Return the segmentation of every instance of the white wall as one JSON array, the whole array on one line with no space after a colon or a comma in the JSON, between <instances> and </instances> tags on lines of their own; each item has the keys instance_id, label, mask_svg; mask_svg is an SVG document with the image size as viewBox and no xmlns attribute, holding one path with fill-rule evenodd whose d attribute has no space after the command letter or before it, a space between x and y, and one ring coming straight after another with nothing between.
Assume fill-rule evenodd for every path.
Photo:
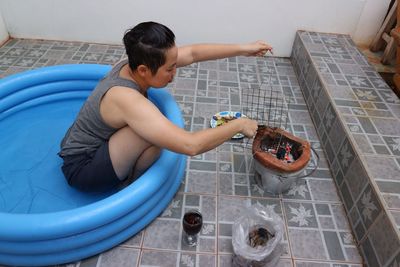
<instances>
[{"instance_id":1,"label":"white wall","mask_svg":"<svg viewBox=\"0 0 400 267\"><path fill-rule=\"evenodd\" d=\"M152 20L160 22L170 27L176 33L178 45L199 42L244 42L263 39L273 45L275 56L289 56L296 30L300 29L325 32L350 34L360 42L370 42L378 29L389 4L390 0L252 0L248 1L238 0L206 0L200 1L158 0L19 0L0 0L0 7L9 32L12 37L83 41L103 43L121 43L122 35L126 29L142 21ZM380 21L378 26L375 21Z\"/></svg>"},{"instance_id":2,"label":"white wall","mask_svg":"<svg viewBox=\"0 0 400 267\"><path fill-rule=\"evenodd\" d=\"M6 41L10 38L9 37L7 29L5 24L1 13L1 8L0 10L0 45L1 45Z\"/></svg>"},{"instance_id":3,"label":"white wall","mask_svg":"<svg viewBox=\"0 0 400 267\"><path fill-rule=\"evenodd\" d=\"M368 0L364 8L355 32L352 37L355 42L359 44L370 44L375 37L375 36L383 22L385 16L388 10L391 0Z\"/></svg>"}]
</instances>

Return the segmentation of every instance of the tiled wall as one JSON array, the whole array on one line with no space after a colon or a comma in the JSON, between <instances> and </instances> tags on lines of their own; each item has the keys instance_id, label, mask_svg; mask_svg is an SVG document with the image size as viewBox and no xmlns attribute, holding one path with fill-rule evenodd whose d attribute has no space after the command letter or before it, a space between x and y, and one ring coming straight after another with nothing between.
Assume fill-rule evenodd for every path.
<instances>
[{"instance_id":1,"label":"tiled wall","mask_svg":"<svg viewBox=\"0 0 400 267\"><path fill-rule=\"evenodd\" d=\"M336 183L345 206L348 217L363 256L369 266L397 266L400 262L400 236L399 232L400 208L400 101L385 82L356 47L349 36L299 31L296 36L292 52L291 59L311 115L322 143Z\"/></svg>"}]
</instances>

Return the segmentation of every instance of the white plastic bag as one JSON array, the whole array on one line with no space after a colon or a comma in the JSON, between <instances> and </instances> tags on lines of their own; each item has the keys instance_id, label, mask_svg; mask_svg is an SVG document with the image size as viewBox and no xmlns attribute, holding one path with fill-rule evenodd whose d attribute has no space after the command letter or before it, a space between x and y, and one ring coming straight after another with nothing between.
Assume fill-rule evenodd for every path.
<instances>
[{"instance_id":1,"label":"white plastic bag","mask_svg":"<svg viewBox=\"0 0 400 267\"><path fill-rule=\"evenodd\" d=\"M279 259L283 249L281 243L283 239L283 220L272 210L266 209L260 204L258 203L246 209L246 213L235 221L232 228L232 242L234 253L233 260L233 266L250 267L272 267L276 265ZM272 236L259 242L255 242L250 238L249 240L249 234L252 236L257 229L261 229L264 234L266 229ZM252 245L261 244L254 247L250 246L251 241Z\"/></svg>"}]
</instances>

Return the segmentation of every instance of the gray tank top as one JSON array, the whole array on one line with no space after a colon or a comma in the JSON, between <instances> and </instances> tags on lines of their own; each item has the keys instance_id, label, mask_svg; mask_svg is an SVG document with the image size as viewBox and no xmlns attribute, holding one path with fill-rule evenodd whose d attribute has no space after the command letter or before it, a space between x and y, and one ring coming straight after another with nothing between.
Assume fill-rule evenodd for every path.
<instances>
[{"instance_id":1,"label":"gray tank top","mask_svg":"<svg viewBox=\"0 0 400 267\"><path fill-rule=\"evenodd\" d=\"M84 153L92 154L118 130L106 124L101 117L100 112L100 102L105 93L112 87L117 86L129 87L135 90L139 90L139 86L135 82L119 77L120 70L129 61L123 60L112 68L111 72L106 77L102 79L88 98L81 109L75 121L67 132L61 143L61 150L58 154L62 157Z\"/></svg>"}]
</instances>

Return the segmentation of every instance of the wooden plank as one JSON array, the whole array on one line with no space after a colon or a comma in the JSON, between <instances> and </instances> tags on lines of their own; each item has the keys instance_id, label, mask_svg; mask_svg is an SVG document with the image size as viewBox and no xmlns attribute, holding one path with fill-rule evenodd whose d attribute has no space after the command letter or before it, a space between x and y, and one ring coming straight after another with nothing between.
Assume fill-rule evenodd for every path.
<instances>
[{"instance_id":1,"label":"wooden plank","mask_svg":"<svg viewBox=\"0 0 400 267\"><path fill-rule=\"evenodd\" d=\"M370 51L375 52L379 51L383 49L385 45L385 41L383 40L382 36L384 33L388 33L394 27L396 22L397 0L396 0L385 19L382 25L374 39L370 45Z\"/></svg>"},{"instance_id":2,"label":"wooden plank","mask_svg":"<svg viewBox=\"0 0 400 267\"><path fill-rule=\"evenodd\" d=\"M381 58L381 63L385 65L386 65L390 64L393 58L395 57L396 47L395 39L385 33L387 35L388 41L387 45ZM385 40L386 42L386 39Z\"/></svg>"}]
</instances>

